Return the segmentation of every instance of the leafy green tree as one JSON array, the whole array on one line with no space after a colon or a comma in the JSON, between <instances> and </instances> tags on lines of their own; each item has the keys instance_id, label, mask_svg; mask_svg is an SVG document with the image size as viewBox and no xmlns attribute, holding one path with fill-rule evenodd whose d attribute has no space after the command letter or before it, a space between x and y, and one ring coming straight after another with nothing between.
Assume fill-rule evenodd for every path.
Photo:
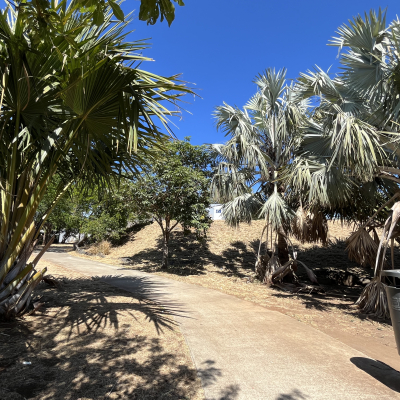
<instances>
[{"instance_id":1,"label":"leafy green tree","mask_svg":"<svg viewBox=\"0 0 400 400\"><path fill-rule=\"evenodd\" d=\"M118 240L120 236L126 229L129 222L133 220L130 183L124 178L117 187L115 183L108 187L104 187L96 186L87 190L81 185L76 186L68 191L58 202L45 222L42 226L43 236L43 244L46 244L48 238L52 236L62 235L64 240L73 235L84 235L92 241L98 241L110 239L114 240ZM56 177L50 185L38 208L35 218L37 224L42 220L44 215L53 202L57 188L59 179Z\"/></svg>"},{"instance_id":2,"label":"leafy green tree","mask_svg":"<svg viewBox=\"0 0 400 400\"><path fill-rule=\"evenodd\" d=\"M71 193L66 193L58 202L42 226L43 236L43 246L47 243L49 237L59 235L63 233L67 236L79 233L79 219L76 218L75 205ZM55 177L49 186L45 194L40 203L35 216L35 224L38 225L42 221L44 216L54 201L57 195L57 188L61 180Z\"/></svg>"},{"instance_id":3,"label":"leafy green tree","mask_svg":"<svg viewBox=\"0 0 400 400\"><path fill-rule=\"evenodd\" d=\"M147 23L152 25L156 23L159 17L162 22L165 18L170 26L175 17L175 8L174 3L176 3L180 6L184 6L184 2L181 0L173 0L173 2L170 0L141 0L141 3L139 15L139 19L142 20L147 21Z\"/></svg>"},{"instance_id":4,"label":"leafy green tree","mask_svg":"<svg viewBox=\"0 0 400 400\"><path fill-rule=\"evenodd\" d=\"M72 15L72 13L78 10L87 17L91 18L96 25L100 25L104 23L105 15L110 8L119 21L124 21L125 16L120 6L122 0L72 0L68 2L59 1L51 0L17 0L13 3L17 5L20 13L24 13L38 34L38 40L41 33L47 33L49 28L56 28L59 23L57 12L59 8L64 8L65 11L68 10L67 17ZM162 22L165 18L170 26L175 17L175 9L174 2L180 6L184 6L183 0L140 0L139 19L153 25L160 19Z\"/></svg>"},{"instance_id":5,"label":"leafy green tree","mask_svg":"<svg viewBox=\"0 0 400 400\"><path fill-rule=\"evenodd\" d=\"M84 234L92 241L98 242L104 240L118 240L126 230L129 223L135 219L133 212L132 185L129 181L124 179L118 186L114 185L103 189L99 188L91 193L86 195L80 195L80 200L77 205L77 211L84 209L84 214L80 213L79 216L81 222L79 232Z\"/></svg>"},{"instance_id":6,"label":"leafy green tree","mask_svg":"<svg viewBox=\"0 0 400 400\"><path fill-rule=\"evenodd\" d=\"M198 238L203 237L211 222L207 212L210 205L209 187L210 181L212 155L208 152L205 146L197 146L191 145L188 138L183 141L171 141L166 148L152 164L150 168L142 172L142 176L133 186L134 211L142 219L154 219L160 227L163 235L163 249L162 268L168 268L169 243L171 232L179 223L185 228L195 228Z\"/></svg>"},{"instance_id":7,"label":"leafy green tree","mask_svg":"<svg viewBox=\"0 0 400 400\"><path fill-rule=\"evenodd\" d=\"M101 25L94 15L94 11L81 10L81 1L50 1L39 0L27 3L15 8L8 7L0 13L0 122L2 129L0 147L0 315L13 316L23 313L29 305L33 289L46 270L36 271L36 266L46 247L31 263L27 263L42 228L57 203L72 185L79 181L89 186L96 184L105 186L127 172L136 174L145 159L150 160L154 145L160 146L165 137L155 123L161 124L168 130L167 117L176 113L168 110L168 104L173 102L174 108L178 97L189 90L174 77L166 78L149 73L138 67L147 59L137 54L146 47L142 42L125 42L126 28L132 19L126 17L124 22L114 22L112 8L105 8ZM56 173L60 179L51 204L39 222L33 219ZM42 5L46 5L47 14L43 15ZM51 18L50 24L46 22L47 15Z\"/></svg>"}]
</instances>

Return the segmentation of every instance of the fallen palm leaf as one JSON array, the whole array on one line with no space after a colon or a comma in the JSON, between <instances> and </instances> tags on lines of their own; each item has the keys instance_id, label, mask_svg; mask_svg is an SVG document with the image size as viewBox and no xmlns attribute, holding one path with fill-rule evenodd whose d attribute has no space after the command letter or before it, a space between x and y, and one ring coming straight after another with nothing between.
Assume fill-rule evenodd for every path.
<instances>
[{"instance_id":1,"label":"fallen palm leaf","mask_svg":"<svg viewBox=\"0 0 400 400\"><path fill-rule=\"evenodd\" d=\"M302 262L298 260L296 261L301 264L305 270L309 279L312 283L319 284L317 277L313 271L309 268Z\"/></svg>"},{"instance_id":2,"label":"fallen palm leaf","mask_svg":"<svg viewBox=\"0 0 400 400\"><path fill-rule=\"evenodd\" d=\"M316 293L321 294L325 294L325 293L324 289L319 286L314 286L301 283L300 283L298 287L294 290L294 293L304 293L311 294Z\"/></svg>"},{"instance_id":3,"label":"fallen palm leaf","mask_svg":"<svg viewBox=\"0 0 400 400\"><path fill-rule=\"evenodd\" d=\"M268 278L274 283L279 282L282 282L283 278L292 271L292 265L294 262L294 260L292 259L288 261L283 265L281 266Z\"/></svg>"}]
</instances>

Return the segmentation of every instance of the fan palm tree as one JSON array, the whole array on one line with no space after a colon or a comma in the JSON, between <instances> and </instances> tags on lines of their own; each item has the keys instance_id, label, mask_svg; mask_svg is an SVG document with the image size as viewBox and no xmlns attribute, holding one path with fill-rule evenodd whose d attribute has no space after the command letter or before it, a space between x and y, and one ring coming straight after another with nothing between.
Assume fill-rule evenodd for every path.
<instances>
[{"instance_id":1,"label":"fan palm tree","mask_svg":"<svg viewBox=\"0 0 400 400\"><path fill-rule=\"evenodd\" d=\"M307 217L298 198L294 198L291 188L282 181L284 167L293 162L294 155L301 143L302 130L307 126L307 102L295 96L294 89L286 84L286 70L277 71L269 69L263 74L256 77L255 82L259 90L242 109L225 104L216 108L215 115L217 127L222 129L230 139L223 145L212 145L220 161L212 182L212 194L215 200L224 203L223 211L226 222L232 226L242 222L250 223L253 218L265 218L265 227L261 236L260 247L265 233L268 235L265 241L267 248L271 241L270 251L264 256L260 258L260 251L256 267L256 271L261 280L270 283L280 282L285 275L293 273L297 266L296 253L289 256L288 245L290 232L300 235L304 240L326 240L326 226L322 214L316 210L311 210ZM307 225L307 233L295 228L300 222L301 217L303 225ZM311 271L306 267L312 281L316 280ZM298 215L292 208L301 206Z\"/></svg>"},{"instance_id":2,"label":"fan palm tree","mask_svg":"<svg viewBox=\"0 0 400 400\"><path fill-rule=\"evenodd\" d=\"M296 86L296 92L303 100L317 95L320 101L312 113L312 120L317 129L305 135L302 147L302 153L298 155L291 176L301 184L301 177L307 176L311 188L313 172L308 169L307 160L314 159L329 172L343 176L343 184L338 184L339 190L328 189L331 182L326 181L322 193L330 190L332 196L326 196L325 202L332 204L333 211L345 218L356 219L360 222L359 229L347 240L350 257L361 263L375 264L375 278L365 289L358 302L363 311L380 316L388 316L388 310L381 280L381 271L384 266L383 258L377 256L379 243L375 228L386 226L380 245L392 238L398 235L398 229L394 229L399 217L391 219L388 206L399 196L398 185L400 181L399 143L400 89L400 66L399 62L400 48L400 20L395 20L387 27L385 13L380 10L377 14L372 11L363 17L358 16L338 29L338 36L332 39L331 44L347 51L341 55L342 72L332 78L320 68L301 75ZM361 200L349 206L348 198ZM315 197L320 193L315 190Z\"/></svg>"},{"instance_id":3,"label":"fan palm tree","mask_svg":"<svg viewBox=\"0 0 400 400\"><path fill-rule=\"evenodd\" d=\"M21 314L29 307L33 290L45 272L35 270L40 258L51 242L46 245L33 261L29 261L42 227L57 202L70 186L79 180L89 185L94 182L105 184L123 174L136 173L143 161L143 154L151 154L154 147L159 147L164 138L157 124L168 128L168 117L177 111L167 109L168 103L174 104L181 94L189 90L175 77L166 78L149 73L139 68L140 62L147 60L139 54L146 46L143 42L127 42L124 31L130 21L129 15L124 22L112 21L112 9L107 8L101 24L93 20L93 11L80 12L79 1L65 2L52 3L52 24L44 31L41 21L21 8L8 7L0 13L0 200L1 207L0 224L0 316L10 317ZM55 192L54 201L40 220L36 224L34 217L52 179L57 173L60 184Z\"/></svg>"}]
</instances>

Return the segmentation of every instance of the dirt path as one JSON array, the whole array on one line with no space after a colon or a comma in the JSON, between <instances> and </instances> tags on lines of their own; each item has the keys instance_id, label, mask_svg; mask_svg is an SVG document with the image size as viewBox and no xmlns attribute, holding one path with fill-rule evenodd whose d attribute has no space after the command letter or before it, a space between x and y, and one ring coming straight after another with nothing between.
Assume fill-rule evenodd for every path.
<instances>
[{"instance_id":1,"label":"dirt path","mask_svg":"<svg viewBox=\"0 0 400 400\"><path fill-rule=\"evenodd\" d=\"M157 224L148 225L136 232L132 232L129 238L118 246L108 248L109 253L98 256L96 246L86 248L87 254L70 253L80 257L123 267L122 263L132 269L155 274L179 281L198 285L217 290L280 312L315 328L372 357L400 370L400 358L397 354L396 345L390 320L378 320L361 314L354 304L364 286L359 283L351 287L342 285L335 280L349 273L371 280L372 270L368 267L364 268L349 260L346 253L344 239L351 234L353 227L329 221L329 230L332 241L327 248L317 244L303 244L293 239L293 244L298 250L300 259L313 269L325 290L334 294L326 296L302 294L294 295L275 288L270 288L253 278L254 272L255 253L258 249L260 233L263 227L263 221L253 221L251 225L243 224L237 229L228 227L223 221L214 221L210 229L206 243L202 245L195 241L193 235L185 236L182 231L178 230L171 241L171 264L168 270L161 270L160 230ZM400 251L396 248L396 258L400 266ZM65 251L73 248L64 245ZM300 279L306 281L308 277L304 276Z\"/></svg>"},{"instance_id":2,"label":"dirt path","mask_svg":"<svg viewBox=\"0 0 400 400\"><path fill-rule=\"evenodd\" d=\"M308 325L280 313L214 290L136 271L128 270L94 261L76 258L64 253L48 252L44 259L91 276L98 276L103 281L122 289L138 293L145 298L162 302L168 312L173 313L186 339L202 382L207 399L271 399L275 400L290 399L294 400L307 399L389 399L400 398L400 373L384 363L377 361Z\"/></svg>"}]
</instances>

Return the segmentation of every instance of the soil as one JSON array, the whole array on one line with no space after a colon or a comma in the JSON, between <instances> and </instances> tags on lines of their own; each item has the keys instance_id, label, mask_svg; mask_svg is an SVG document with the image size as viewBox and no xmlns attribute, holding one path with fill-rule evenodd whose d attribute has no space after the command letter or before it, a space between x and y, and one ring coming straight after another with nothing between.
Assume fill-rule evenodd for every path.
<instances>
[{"instance_id":1,"label":"soil","mask_svg":"<svg viewBox=\"0 0 400 400\"><path fill-rule=\"evenodd\" d=\"M47 266L50 274L61 284L58 288L42 282L35 293L35 301L42 304L35 314L10 322L0 322L0 400L46 399L66 400L113 399L205 399L184 338L175 324L173 317L165 313L165 309L153 302L137 298L132 294L47 262L41 262L41 266Z\"/></svg>"},{"instance_id":2,"label":"soil","mask_svg":"<svg viewBox=\"0 0 400 400\"><path fill-rule=\"evenodd\" d=\"M137 232L133 232L128 240L122 245L113 247L108 255L88 255L75 253L74 255L161 275L174 279L218 290L281 312L334 337L352 347L399 370L400 364L390 320L378 320L361 314L354 304L368 279L372 278L373 272L370 267L362 267L348 260L345 250L345 240L353 230L352 226L329 222L330 242L326 248L319 244L303 244L293 239L294 250L298 252L298 259L303 262L315 272L326 295L320 295L303 293L295 295L273 287L267 287L254 278L254 267L263 221L255 221L250 225L243 224L238 228L230 228L222 221L214 221L208 233L208 237L205 243L199 244L192 235L185 236L182 230L178 228L172 235L170 246L170 267L166 270L161 270L162 240L160 228L155 224L148 225ZM350 274L353 280L352 286L343 285ZM299 269L298 273L301 280L306 281L306 274ZM398 247L395 252L397 262L400 262L400 253Z\"/></svg>"}]
</instances>

